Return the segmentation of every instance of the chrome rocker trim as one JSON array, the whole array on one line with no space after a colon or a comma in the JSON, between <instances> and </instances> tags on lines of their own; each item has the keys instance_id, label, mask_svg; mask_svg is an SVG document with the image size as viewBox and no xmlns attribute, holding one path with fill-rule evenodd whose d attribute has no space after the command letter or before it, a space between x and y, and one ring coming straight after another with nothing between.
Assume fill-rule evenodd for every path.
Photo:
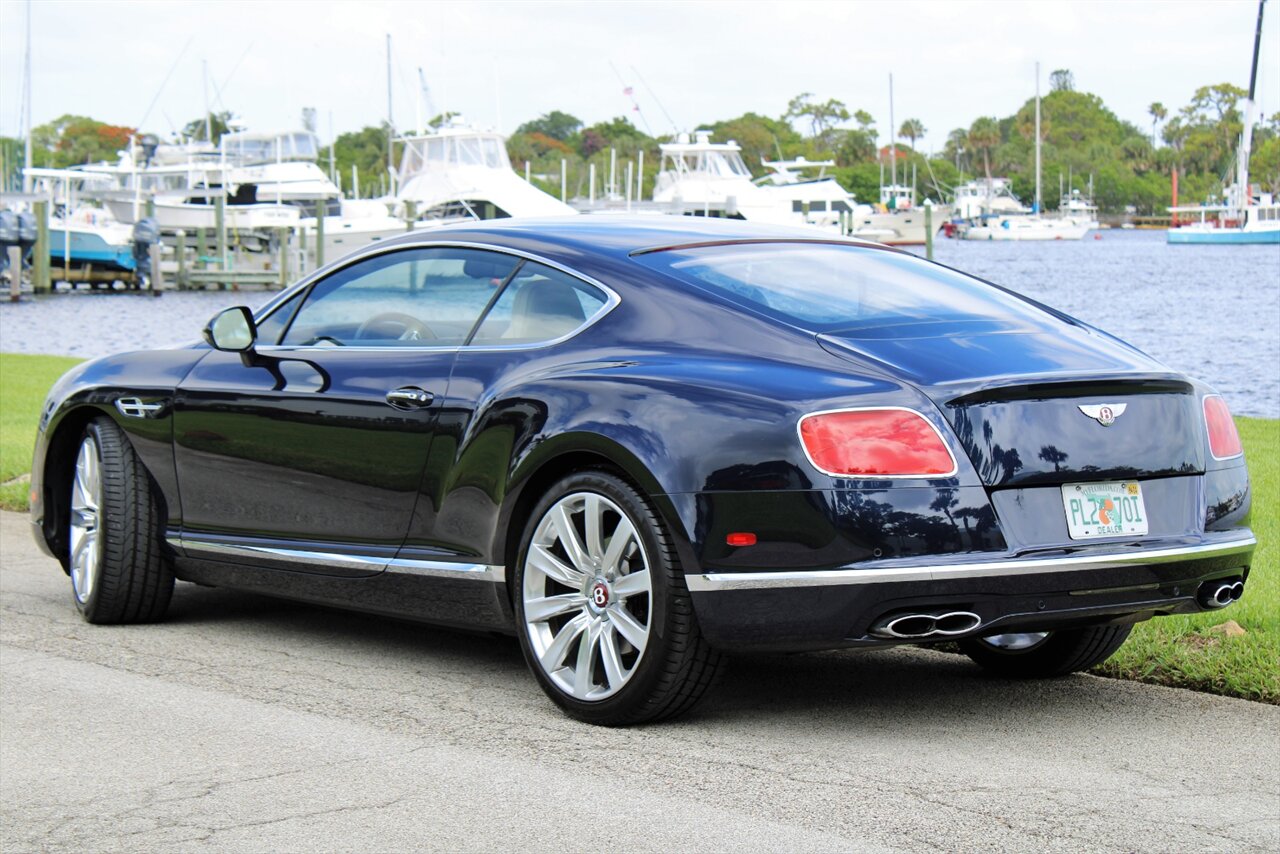
<instances>
[{"instance_id":1,"label":"chrome rocker trim","mask_svg":"<svg viewBox=\"0 0 1280 854\"><path fill-rule=\"evenodd\" d=\"M166 539L171 546L192 557L215 556L249 558L267 558L293 564L351 570L365 570L375 573L384 570L389 573L501 583L505 581L505 567L483 564L398 558L285 548L262 545L234 544L171 536Z\"/></svg>"},{"instance_id":2,"label":"chrome rocker trim","mask_svg":"<svg viewBox=\"0 0 1280 854\"><path fill-rule=\"evenodd\" d=\"M1136 551L1052 557L942 563L935 560L926 566L919 557L861 562L833 569L765 572L725 572L686 575L686 585L691 592L858 585L880 583L942 581L996 576L1081 571L1133 565L1165 563L1242 554L1253 550L1258 541L1252 534L1242 536L1236 535L1201 544Z\"/></svg>"}]
</instances>

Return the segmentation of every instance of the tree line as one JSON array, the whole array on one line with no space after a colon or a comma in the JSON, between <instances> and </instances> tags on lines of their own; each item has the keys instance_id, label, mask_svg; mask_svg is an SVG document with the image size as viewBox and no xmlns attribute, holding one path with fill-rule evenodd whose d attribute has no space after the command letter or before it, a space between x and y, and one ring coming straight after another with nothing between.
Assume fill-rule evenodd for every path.
<instances>
[{"instance_id":1,"label":"tree line","mask_svg":"<svg viewBox=\"0 0 1280 854\"><path fill-rule=\"evenodd\" d=\"M1070 70L1060 69L1050 74L1050 86L1041 103L1042 170L1045 208L1057 208L1059 176L1081 189L1092 179L1096 202L1104 212L1120 213L1129 205L1146 214L1160 214L1170 202L1173 170L1179 172L1180 202L1218 201L1233 176L1235 151L1244 121L1239 106L1246 91L1230 83L1202 86L1175 112L1156 102L1149 107L1150 129L1118 118L1097 95L1076 90ZM695 126L712 132L714 141L736 140L753 175L764 175L766 159L835 160L834 177L862 201L875 201L890 158L889 132L870 112L806 92L791 99L782 115L773 117L752 112ZM921 152L916 145L928 132L922 120L908 117L896 130L899 183L914 181L922 197L944 198L957 183L998 175L1009 178L1017 195L1029 204L1034 196L1035 101L1031 97L1012 116L979 116L969 126L951 130L941 151ZM508 139L508 153L517 172L528 168L534 182L558 196L563 160L569 196L586 196L590 165L596 165L597 193L601 193L612 149L623 164L645 158L643 197L651 195L660 156L659 144L672 138L650 136L624 115L589 125L567 112L555 110L522 123ZM114 157L136 131L81 116L65 116L33 129L34 163L62 167ZM351 193L353 165L359 172L362 192L377 191L390 185L386 164L389 129L385 124L341 134L332 143L336 182ZM1250 165L1251 182L1280 195L1280 116L1279 112L1257 126ZM218 138L234 119L226 112L188 121L181 132L189 139ZM21 161L21 141L0 138L0 154L10 171ZM326 147L319 162L327 168L330 156ZM434 125L451 117L442 114L431 121Z\"/></svg>"}]
</instances>

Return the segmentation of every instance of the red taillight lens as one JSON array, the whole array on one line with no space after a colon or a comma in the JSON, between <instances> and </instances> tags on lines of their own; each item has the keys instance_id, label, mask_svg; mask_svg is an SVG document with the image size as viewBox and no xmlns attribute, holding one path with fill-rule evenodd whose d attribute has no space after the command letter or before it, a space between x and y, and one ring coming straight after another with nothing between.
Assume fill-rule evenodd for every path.
<instances>
[{"instance_id":1,"label":"red taillight lens","mask_svg":"<svg viewBox=\"0 0 1280 854\"><path fill-rule=\"evenodd\" d=\"M1203 401L1204 414L1211 453L1215 459L1222 460L1240 456L1243 452L1242 446L1236 426L1227 405L1220 395L1206 395Z\"/></svg>"},{"instance_id":2,"label":"red taillight lens","mask_svg":"<svg viewBox=\"0 0 1280 854\"><path fill-rule=\"evenodd\" d=\"M956 473L956 462L938 430L918 412L902 409L868 409L829 412L805 416L800 422L800 435L807 454L817 468L828 474L843 476L918 477L947 477Z\"/></svg>"}]
</instances>

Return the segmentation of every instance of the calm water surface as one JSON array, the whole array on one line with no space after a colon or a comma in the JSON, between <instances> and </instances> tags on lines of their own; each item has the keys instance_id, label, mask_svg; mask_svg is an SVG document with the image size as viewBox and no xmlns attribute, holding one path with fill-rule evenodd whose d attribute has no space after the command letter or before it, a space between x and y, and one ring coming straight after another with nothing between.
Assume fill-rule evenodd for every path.
<instances>
[{"instance_id":1,"label":"calm water surface","mask_svg":"<svg viewBox=\"0 0 1280 854\"><path fill-rule=\"evenodd\" d=\"M1029 243L939 240L935 247L935 260L1018 291L1116 335L1173 368L1207 382L1223 394L1236 414L1280 418L1280 246L1168 246L1163 231L1108 230L1089 234L1085 240Z\"/></svg>"},{"instance_id":2,"label":"calm water surface","mask_svg":"<svg viewBox=\"0 0 1280 854\"><path fill-rule=\"evenodd\" d=\"M935 259L1023 293L1123 338L1171 367L1208 382L1224 394L1236 414L1280 418L1280 246L1167 246L1163 232L1107 230L1083 241L1037 243L937 241ZM0 303L0 349L10 352L46 353L93 357L120 351L193 341L207 320L222 307L239 304L257 307L274 294L259 292L171 292L160 298L119 294L58 295L16 304Z\"/></svg>"}]
</instances>

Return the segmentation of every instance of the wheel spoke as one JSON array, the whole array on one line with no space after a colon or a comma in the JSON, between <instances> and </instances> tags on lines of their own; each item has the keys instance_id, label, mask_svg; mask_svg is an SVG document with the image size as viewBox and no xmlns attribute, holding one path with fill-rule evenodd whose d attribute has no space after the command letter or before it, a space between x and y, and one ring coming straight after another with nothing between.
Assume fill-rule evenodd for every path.
<instances>
[{"instance_id":1,"label":"wheel spoke","mask_svg":"<svg viewBox=\"0 0 1280 854\"><path fill-rule=\"evenodd\" d=\"M586 573L591 567L591 561L579 539L565 503L560 503L553 511L554 525L556 529L558 538L575 569Z\"/></svg>"},{"instance_id":2,"label":"wheel spoke","mask_svg":"<svg viewBox=\"0 0 1280 854\"><path fill-rule=\"evenodd\" d=\"M615 607L607 611L608 616L620 635L639 651L643 651L646 644L648 632L646 627L641 625L628 611L620 607Z\"/></svg>"},{"instance_id":3,"label":"wheel spoke","mask_svg":"<svg viewBox=\"0 0 1280 854\"><path fill-rule=\"evenodd\" d=\"M603 521L604 507L599 495L587 494L584 505L585 549L591 561L602 561L604 553L601 530Z\"/></svg>"},{"instance_id":4,"label":"wheel spoke","mask_svg":"<svg viewBox=\"0 0 1280 854\"><path fill-rule=\"evenodd\" d=\"M592 660L600 634L600 621L597 617L588 623L580 641L574 674L574 694L580 698L586 698L592 686Z\"/></svg>"},{"instance_id":5,"label":"wheel spoke","mask_svg":"<svg viewBox=\"0 0 1280 854\"><path fill-rule=\"evenodd\" d=\"M642 569L622 576L615 581L612 588L615 596L619 599L625 599L636 594L648 594L650 590L650 571Z\"/></svg>"},{"instance_id":6,"label":"wheel spoke","mask_svg":"<svg viewBox=\"0 0 1280 854\"><path fill-rule=\"evenodd\" d=\"M584 632L590 619L586 614L579 614L564 625L540 658L541 663L545 671L550 674L559 669L562 665L570 645Z\"/></svg>"},{"instance_id":7,"label":"wheel spoke","mask_svg":"<svg viewBox=\"0 0 1280 854\"><path fill-rule=\"evenodd\" d=\"M580 590L585 586L586 576L577 569L566 565L552 554L546 547L538 544L533 544L530 549L528 560L528 567L563 585Z\"/></svg>"},{"instance_id":8,"label":"wheel spoke","mask_svg":"<svg viewBox=\"0 0 1280 854\"><path fill-rule=\"evenodd\" d=\"M585 607L587 598L579 594L573 593L528 600L524 604L526 620L530 622L543 622L557 616L579 610Z\"/></svg>"},{"instance_id":9,"label":"wheel spoke","mask_svg":"<svg viewBox=\"0 0 1280 854\"><path fill-rule=\"evenodd\" d=\"M627 548L635 539L635 530L631 522L625 516L620 519L614 531L602 561L602 566L606 572L620 572L620 561L627 555Z\"/></svg>"},{"instance_id":10,"label":"wheel spoke","mask_svg":"<svg viewBox=\"0 0 1280 854\"><path fill-rule=\"evenodd\" d=\"M609 687L615 689L623 684L627 675L617 647L616 632L616 626L611 622L603 627L600 637L599 645L601 658L603 664Z\"/></svg>"}]
</instances>

